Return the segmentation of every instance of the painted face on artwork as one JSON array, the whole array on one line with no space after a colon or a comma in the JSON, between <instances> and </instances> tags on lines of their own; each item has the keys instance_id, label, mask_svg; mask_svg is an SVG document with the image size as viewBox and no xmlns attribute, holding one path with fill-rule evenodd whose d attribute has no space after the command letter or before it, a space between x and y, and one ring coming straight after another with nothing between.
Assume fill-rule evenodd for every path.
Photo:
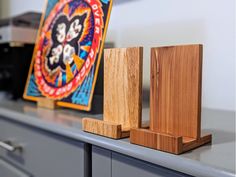
<instances>
[{"instance_id":1,"label":"painted face on artwork","mask_svg":"<svg viewBox=\"0 0 236 177\"><path fill-rule=\"evenodd\" d=\"M66 35L66 24L65 23L61 23L59 24L58 24L57 28L57 32L56 37L57 35L57 40L61 43L63 43L65 39Z\"/></svg>"},{"instance_id":2,"label":"painted face on artwork","mask_svg":"<svg viewBox=\"0 0 236 177\"><path fill-rule=\"evenodd\" d=\"M49 71L52 72L60 68L61 70L65 70L67 64L72 65L73 63L73 55L78 55L80 50L80 47L79 40L83 32L85 19L86 19L87 14L82 14L84 15L80 15L73 17L70 21L65 15L61 15L60 17L55 20L54 25L52 31L52 45L46 57L48 59L46 64Z\"/></svg>"}]
</instances>

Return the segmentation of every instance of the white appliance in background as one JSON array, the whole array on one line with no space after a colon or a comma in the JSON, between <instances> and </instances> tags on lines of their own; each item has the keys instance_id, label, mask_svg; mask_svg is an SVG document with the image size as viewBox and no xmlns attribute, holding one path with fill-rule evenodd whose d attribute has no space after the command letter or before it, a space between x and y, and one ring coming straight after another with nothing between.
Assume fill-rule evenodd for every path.
<instances>
[{"instance_id":1,"label":"white appliance in background","mask_svg":"<svg viewBox=\"0 0 236 177\"><path fill-rule=\"evenodd\" d=\"M33 29L20 27L11 26L7 26L5 27L1 27L0 30L0 44L2 43L15 42L31 44L34 44L37 36L37 29Z\"/></svg>"},{"instance_id":2,"label":"white appliance in background","mask_svg":"<svg viewBox=\"0 0 236 177\"><path fill-rule=\"evenodd\" d=\"M28 12L30 13L25 13L17 16L5 19L0 19L0 100L6 98L13 99L17 99L22 97L27 76L28 72L37 35L37 31L39 26L41 15L40 13Z\"/></svg>"},{"instance_id":3,"label":"white appliance in background","mask_svg":"<svg viewBox=\"0 0 236 177\"><path fill-rule=\"evenodd\" d=\"M34 44L37 36L37 33L40 21L41 15L40 13L30 12L29 12L11 18L5 19L0 20L0 44L14 42L28 44Z\"/></svg>"}]
</instances>

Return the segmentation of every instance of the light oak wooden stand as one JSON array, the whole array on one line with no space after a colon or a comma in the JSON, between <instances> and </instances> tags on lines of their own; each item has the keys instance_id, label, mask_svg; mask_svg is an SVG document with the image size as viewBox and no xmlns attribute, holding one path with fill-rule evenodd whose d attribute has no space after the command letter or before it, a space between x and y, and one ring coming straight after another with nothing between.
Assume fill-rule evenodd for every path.
<instances>
[{"instance_id":1,"label":"light oak wooden stand","mask_svg":"<svg viewBox=\"0 0 236 177\"><path fill-rule=\"evenodd\" d=\"M105 50L104 57L104 116L103 121L89 118L84 118L82 122L83 128L84 131L107 137L115 139L118 139L130 136L130 128L137 128L141 126L142 102L142 84L143 50L142 46L136 48L110 49Z\"/></svg>"},{"instance_id":2,"label":"light oak wooden stand","mask_svg":"<svg viewBox=\"0 0 236 177\"><path fill-rule=\"evenodd\" d=\"M207 143L211 142L212 136L210 135L201 136L201 94L202 72L202 45L188 45L186 46L178 46L154 48L151 49L151 75L150 98L150 129L132 129L131 132L130 139L131 143L136 144L155 149L175 154L179 154L195 148Z\"/></svg>"},{"instance_id":3,"label":"light oak wooden stand","mask_svg":"<svg viewBox=\"0 0 236 177\"><path fill-rule=\"evenodd\" d=\"M41 97L43 98L38 98L37 102L37 106L43 108L45 108L53 110L57 108L57 101L55 100L50 99L46 98Z\"/></svg>"}]
</instances>

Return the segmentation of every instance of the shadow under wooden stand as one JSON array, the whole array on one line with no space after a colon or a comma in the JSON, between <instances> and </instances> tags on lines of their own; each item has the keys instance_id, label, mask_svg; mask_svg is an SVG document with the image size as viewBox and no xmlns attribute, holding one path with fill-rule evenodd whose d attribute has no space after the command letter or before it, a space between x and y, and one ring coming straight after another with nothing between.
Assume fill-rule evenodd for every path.
<instances>
[{"instance_id":1,"label":"shadow under wooden stand","mask_svg":"<svg viewBox=\"0 0 236 177\"><path fill-rule=\"evenodd\" d=\"M117 139L129 137L131 128L136 128L141 127L142 101L142 84L143 50L142 46L135 48L111 49L105 50L104 57L104 116L103 121L89 118L84 118L82 122L83 128L84 131L107 137Z\"/></svg>"},{"instance_id":2,"label":"shadow under wooden stand","mask_svg":"<svg viewBox=\"0 0 236 177\"><path fill-rule=\"evenodd\" d=\"M151 53L151 73L150 108L150 129L132 129L131 132L130 139L131 143L175 154L179 154L185 152L202 145L211 142L212 137L209 135L201 136L201 94L202 72L202 45L187 45L185 46L178 46L168 47L152 48Z\"/></svg>"}]
</instances>

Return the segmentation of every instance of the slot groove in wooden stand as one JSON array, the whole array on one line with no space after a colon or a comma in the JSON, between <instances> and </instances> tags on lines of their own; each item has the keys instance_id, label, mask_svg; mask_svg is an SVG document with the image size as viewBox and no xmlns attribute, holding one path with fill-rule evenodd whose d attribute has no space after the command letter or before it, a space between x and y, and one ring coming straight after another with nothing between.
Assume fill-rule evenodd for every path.
<instances>
[{"instance_id":1,"label":"slot groove in wooden stand","mask_svg":"<svg viewBox=\"0 0 236 177\"><path fill-rule=\"evenodd\" d=\"M138 129L132 129L130 139L131 143L137 144L151 148L160 150L171 153L178 154L185 152L202 145L211 142L211 135L201 136L201 94L202 72L202 45L188 45L184 46L176 46L168 47L152 48L151 53L151 61L150 112L150 130Z\"/></svg>"},{"instance_id":2,"label":"slot groove in wooden stand","mask_svg":"<svg viewBox=\"0 0 236 177\"><path fill-rule=\"evenodd\" d=\"M135 48L109 49L105 50L104 57L104 116L102 121L94 119L88 118L84 118L82 122L83 127L82 127L84 131L107 137L117 139L129 137L131 128L137 128L141 126L142 102L142 87L143 47L137 47Z\"/></svg>"}]
</instances>

